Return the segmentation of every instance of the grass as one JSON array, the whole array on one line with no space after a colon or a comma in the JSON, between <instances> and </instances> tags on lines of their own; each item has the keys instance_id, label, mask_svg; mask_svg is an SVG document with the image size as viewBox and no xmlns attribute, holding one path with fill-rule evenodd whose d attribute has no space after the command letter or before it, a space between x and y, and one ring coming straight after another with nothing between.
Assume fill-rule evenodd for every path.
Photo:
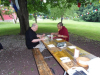
<instances>
[{"instance_id":1,"label":"grass","mask_svg":"<svg viewBox=\"0 0 100 75\"><path fill-rule=\"evenodd\" d=\"M100 23L92 22L75 22L74 20L72 24L70 20L69 22L65 23L65 25L68 29L69 32L75 34L82 36L84 36L90 39L96 40L100 41Z\"/></svg>"},{"instance_id":2,"label":"grass","mask_svg":"<svg viewBox=\"0 0 100 75\"><path fill-rule=\"evenodd\" d=\"M70 33L75 34L79 36L87 37L87 38L95 40L100 41L99 37L100 39L100 23L98 22L81 22L69 20L64 20L63 22L66 27ZM61 21L59 20L54 21L50 20L42 20L38 21L39 28L37 32L38 33L46 33L57 32L57 23ZM17 34L20 32L20 25L18 24L19 23L15 24L11 22L0 22L0 36L4 35L8 35ZM35 22L34 21L30 21L30 25L33 25L31 24Z\"/></svg>"},{"instance_id":3,"label":"grass","mask_svg":"<svg viewBox=\"0 0 100 75\"><path fill-rule=\"evenodd\" d=\"M15 24L11 22L0 22L0 36L5 35L13 35L11 34L15 35L19 33L20 32L19 28L19 26L20 28L19 23Z\"/></svg>"}]
</instances>

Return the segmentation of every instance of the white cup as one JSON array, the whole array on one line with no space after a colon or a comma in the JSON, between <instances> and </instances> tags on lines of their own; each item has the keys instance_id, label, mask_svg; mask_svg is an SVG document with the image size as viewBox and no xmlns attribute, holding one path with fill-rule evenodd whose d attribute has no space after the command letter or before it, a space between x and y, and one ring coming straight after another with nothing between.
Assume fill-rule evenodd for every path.
<instances>
[{"instance_id":1,"label":"white cup","mask_svg":"<svg viewBox=\"0 0 100 75\"><path fill-rule=\"evenodd\" d=\"M53 40L53 35L51 35L51 40Z\"/></svg>"}]
</instances>

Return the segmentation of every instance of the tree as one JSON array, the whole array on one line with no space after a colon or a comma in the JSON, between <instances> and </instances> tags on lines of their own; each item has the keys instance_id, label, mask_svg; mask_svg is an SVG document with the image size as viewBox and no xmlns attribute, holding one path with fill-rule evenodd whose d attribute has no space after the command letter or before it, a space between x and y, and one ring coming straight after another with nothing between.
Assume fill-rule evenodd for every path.
<instances>
[{"instance_id":1,"label":"tree","mask_svg":"<svg viewBox=\"0 0 100 75\"><path fill-rule=\"evenodd\" d=\"M75 12L79 9L77 6L78 5L73 5L68 9L66 9L66 11L65 16L71 18L79 15Z\"/></svg>"},{"instance_id":2,"label":"tree","mask_svg":"<svg viewBox=\"0 0 100 75\"><path fill-rule=\"evenodd\" d=\"M56 8L50 8L50 12L49 17L52 17L53 20L56 20L57 18L63 18L64 13L66 9L64 8L60 9L59 7L54 7ZM61 20L62 23L62 19ZM55 10L56 10L56 11L55 12Z\"/></svg>"},{"instance_id":3,"label":"tree","mask_svg":"<svg viewBox=\"0 0 100 75\"><path fill-rule=\"evenodd\" d=\"M58 6L60 8L67 8L72 7L70 6L74 4L72 3L77 4L77 0L46 0L46 3L45 3L41 0L12 0L13 4L13 8L14 6L18 19L19 17L20 27L20 34L25 34L26 31L29 27L29 17L28 16L30 11L30 13L33 12L31 13L35 12L33 13L39 12L48 13L47 5L50 4L51 6L51 8L57 7ZM9 1L7 0L3 0L2 3L3 4L8 6L9 5ZM79 0L80 4L81 3L89 2L90 0L85 0L87 1L83 0ZM18 1L18 4L17 5L19 5L20 9L16 8L16 5L15 1ZM96 0L91 0L93 1L94 1Z\"/></svg>"},{"instance_id":4,"label":"tree","mask_svg":"<svg viewBox=\"0 0 100 75\"><path fill-rule=\"evenodd\" d=\"M0 15L2 20L4 21L4 17L3 19L1 8L0 11Z\"/></svg>"},{"instance_id":5,"label":"tree","mask_svg":"<svg viewBox=\"0 0 100 75\"><path fill-rule=\"evenodd\" d=\"M62 9L58 7L51 8L51 5L48 5L48 9L50 9L50 14L47 16L52 17L53 20L56 20L57 18L61 18L61 23L64 17L70 17L71 18L77 16L77 14L78 13L74 12L80 8L76 7L78 6L73 4L70 8L62 8ZM56 10L56 11L55 12L55 10Z\"/></svg>"},{"instance_id":6,"label":"tree","mask_svg":"<svg viewBox=\"0 0 100 75\"><path fill-rule=\"evenodd\" d=\"M1 5L0 7L0 15L2 20L4 21L4 20L2 13L2 9L1 11L2 7Z\"/></svg>"},{"instance_id":7,"label":"tree","mask_svg":"<svg viewBox=\"0 0 100 75\"><path fill-rule=\"evenodd\" d=\"M9 15L9 17L13 19L15 24L17 20L17 16L16 19L14 15L15 15L14 9L10 6L6 7L3 8L6 8L5 12L2 14Z\"/></svg>"},{"instance_id":8,"label":"tree","mask_svg":"<svg viewBox=\"0 0 100 75\"><path fill-rule=\"evenodd\" d=\"M33 0L35 1L31 0L28 0L28 3L27 8L30 13L34 14L35 21L37 24L37 13L40 12L47 14L48 12L48 10L46 6L47 6L47 2L46 4L43 0Z\"/></svg>"},{"instance_id":9,"label":"tree","mask_svg":"<svg viewBox=\"0 0 100 75\"><path fill-rule=\"evenodd\" d=\"M28 17L29 13L28 15L27 4L27 0L18 0L18 5L19 5L20 8L18 9L16 6L15 0L12 0L13 4L13 8L14 8L18 18L19 18L20 26L20 34L25 34L26 31L29 27L29 21ZM10 2L7 0L5 0L1 3L7 6L9 6ZM17 1L17 0L16 0L16 1Z\"/></svg>"},{"instance_id":10,"label":"tree","mask_svg":"<svg viewBox=\"0 0 100 75\"><path fill-rule=\"evenodd\" d=\"M84 7L80 7L78 15L79 14L80 15L84 15L80 17L82 18L82 19L86 21L93 22L100 22L100 8L99 10L100 4L96 4L95 6L95 2L91 4L86 5L88 6L86 7L82 6Z\"/></svg>"},{"instance_id":11,"label":"tree","mask_svg":"<svg viewBox=\"0 0 100 75\"><path fill-rule=\"evenodd\" d=\"M29 20L28 16L29 14L27 8L27 0L18 0L19 5L20 9L19 10L17 9L16 13L19 19L20 25L20 34L25 34L26 30L28 30L29 26ZM13 0L12 1L15 5L15 0Z\"/></svg>"}]
</instances>

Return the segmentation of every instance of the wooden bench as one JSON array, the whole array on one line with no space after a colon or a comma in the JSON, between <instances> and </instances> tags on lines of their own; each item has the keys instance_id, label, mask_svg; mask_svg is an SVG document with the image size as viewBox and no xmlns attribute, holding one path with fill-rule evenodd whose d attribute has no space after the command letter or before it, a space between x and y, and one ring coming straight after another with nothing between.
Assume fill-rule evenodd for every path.
<instances>
[{"instance_id":1,"label":"wooden bench","mask_svg":"<svg viewBox=\"0 0 100 75\"><path fill-rule=\"evenodd\" d=\"M35 48L31 51L33 51L33 54L37 65L38 69L40 75L53 75L51 71L48 66L44 60L44 59L41 53L38 48Z\"/></svg>"}]
</instances>

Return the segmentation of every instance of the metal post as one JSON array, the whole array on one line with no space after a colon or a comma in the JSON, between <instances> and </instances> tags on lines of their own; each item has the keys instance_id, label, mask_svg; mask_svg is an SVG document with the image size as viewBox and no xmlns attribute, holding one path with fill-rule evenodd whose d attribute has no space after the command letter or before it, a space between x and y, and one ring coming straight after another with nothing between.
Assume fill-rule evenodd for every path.
<instances>
[{"instance_id":1,"label":"metal post","mask_svg":"<svg viewBox=\"0 0 100 75\"><path fill-rule=\"evenodd\" d=\"M64 75L66 75L67 72L65 70Z\"/></svg>"}]
</instances>

